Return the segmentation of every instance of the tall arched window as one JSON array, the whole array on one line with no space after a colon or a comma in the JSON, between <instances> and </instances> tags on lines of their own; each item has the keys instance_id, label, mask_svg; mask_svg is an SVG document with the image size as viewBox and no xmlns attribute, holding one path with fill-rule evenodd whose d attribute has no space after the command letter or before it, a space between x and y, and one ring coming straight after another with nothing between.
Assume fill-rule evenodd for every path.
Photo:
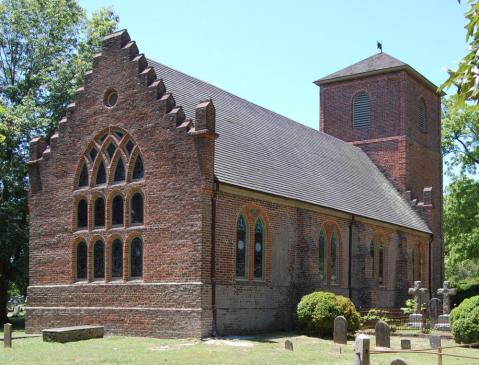
<instances>
[{"instance_id":1,"label":"tall arched window","mask_svg":"<svg viewBox=\"0 0 479 365\"><path fill-rule=\"evenodd\" d=\"M384 243L381 242L379 248L378 267L378 282L380 285L384 285L384 275L385 255L385 250Z\"/></svg>"},{"instance_id":2,"label":"tall arched window","mask_svg":"<svg viewBox=\"0 0 479 365\"><path fill-rule=\"evenodd\" d=\"M105 223L105 202L103 197L99 197L95 200L94 207L94 227L104 227Z\"/></svg>"},{"instance_id":3,"label":"tall arched window","mask_svg":"<svg viewBox=\"0 0 479 365\"><path fill-rule=\"evenodd\" d=\"M137 237L132 240L130 250L130 263L131 267L130 272L131 277L135 278L139 278L143 276L143 244L140 238Z\"/></svg>"},{"instance_id":4,"label":"tall arched window","mask_svg":"<svg viewBox=\"0 0 479 365\"><path fill-rule=\"evenodd\" d=\"M423 280L422 276L423 266L423 260L422 253L420 247L418 247L418 276L418 280L421 281Z\"/></svg>"},{"instance_id":5,"label":"tall arched window","mask_svg":"<svg viewBox=\"0 0 479 365\"><path fill-rule=\"evenodd\" d=\"M106 183L106 172L105 167L103 162L102 160L99 164L96 176L96 180L95 181L96 185L101 185Z\"/></svg>"},{"instance_id":6,"label":"tall arched window","mask_svg":"<svg viewBox=\"0 0 479 365\"><path fill-rule=\"evenodd\" d=\"M121 240L119 239L115 239L112 244L111 249L111 274L112 278L122 278L123 274L123 245Z\"/></svg>"},{"instance_id":7,"label":"tall arched window","mask_svg":"<svg viewBox=\"0 0 479 365\"><path fill-rule=\"evenodd\" d=\"M254 257L254 266L253 270L255 279L263 279L264 271L264 224L262 220L258 219L255 225L255 233L254 238L255 236Z\"/></svg>"},{"instance_id":8,"label":"tall arched window","mask_svg":"<svg viewBox=\"0 0 479 365\"><path fill-rule=\"evenodd\" d=\"M418 127L421 132L426 133L427 131L427 117L425 100L422 98L420 98L418 108Z\"/></svg>"},{"instance_id":9,"label":"tall arched window","mask_svg":"<svg viewBox=\"0 0 479 365\"><path fill-rule=\"evenodd\" d=\"M138 155L135 162L133 170L133 177L132 175L133 180L143 179L144 177L144 173L143 162L141 156L142 155Z\"/></svg>"},{"instance_id":10,"label":"tall arched window","mask_svg":"<svg viewBox=\"0 0 479 365\"><path fill-rule=\"evenodd\" d=\"M337 232L335 231L334 231L331 236L331 243L330 247L331 257L331 274L330 278L332 284L337 284L338 282L338 260L339 256L338 253L339 249L338 245L339 245Z\"/></svg>"},{"instance_id":11,"label":"tall arched window","mask_svg":"<svg viewBox=\"0 0 479 365\"><path fill-rule=\"evenodd\" d=\"M326 237L325 233L323 229L321 229L319 237L319 256L318 260L319 274L320 280L323 281L325 277L325 264L326 256L325 252L326 248Z\"/></svg>"},{"instance_id":12,"label":"tall arched window","mask_svg":"<svg viewBox=\"0 0 479 365\"><path fill-rule=\"evenodd\" d=\"M86 199L82 199L78 201L77 208L77 228L81 229L82 228L86 228L88 224L88 205Z\"/></svg>"},{"instance_id":13,"label":"tall arched window","mask_svg":"<svg viewBox=\"0 0 479 365\"><path fill-rule=\"evenodd\" d=\"M369 95L365 92L360 92L354 97L353 104L353 128L357 128L361 129L370 127L371 111L371 105Z\"/></svg>"},{"instance_id":14,"label":"tall arched window","mask_svg":"<svg viewBox=\"0 0 479 365\"><path fill-rule=\"evenodd\" d=\"M242 215L237 219L236 236L236 278L247 278L247 255L248 251L247 230L246 222Z\"/></svg>"},{"instance_id":15,"label":"tall arched window","mask_svg":"<svg viewBox=\"0 0 479 365\"><path fill-rule=\"evenodd\" d=\"M93 265L94 263L93 270L93 275L95 279L101 279L105 277L105 246L103 240L99 240L95 242L93 252Z\"/></svg>"},{"instance_id":16,"label":"tall arched window","mask_svg":"<svg viewBox=\"0 0 479 365\"><path fill-rule=\"evenodd\" d=\"M371 277L374 278L375 276L375 268L376 264L375 259L375 246L374 241L372 241L370 242L369 255L370 253Z\"/></svg>"},{"instance_id":17,"label":"tall arched window","mask_svg":"<svg viewBox=\"0 0 479 365\"><path fill-rule=\"evenodd\" d=\"M116 226L123 225L124 209L123 197L121 195L117 195L113 198L112 203L112 226Z\"/></svg>"},{"instance_id":18,"label":"tall arched window","mask_svg":"<svg viewBox=\"0 0 479 365\"><path fill-rule=\"evenodd\" d=\"M86 242L82 241L77 245L76 250L76 279L78 280L82 280L87 279L87 256L88 258L87 250L87 246Z\"/></svg>"},{"instance_id":19,"label":"tall arched window","mask_svg":"<svg viewBox=\"0 0 479 365\"><path fill-rule=\"evenodd\" d=\"M80 174L78 183L78 187L80 188L88 186L88 178L89 180L88 174L88 170L86 164L83 164Z\"/></svg>"},{"instance_id":20,"label":"tall arched window","mask_svg":"<svg viewBox=\"0 0 479 365\"><path fill-rule=\"evenodd\" d=\"M114 182L121 182L125 180L125 167L122 158L119 158L118 162L117 163L114 175Z\"/></svg>"},{"instance_id":21,"label":"tall arched window","mask_svg":"<svg viewBox=\"0 0 479 365\"><path fill-rule=\"evenodd\" d=\"M131 200L130 211L130 223L133 224L142 224L144 220L143 216L144 206L143 201L143 197L141 193L136 193L132 196Z\"/></svg>"},{"instance_id":22,"label":"tall arched window","mask_svg":"<svg viewBox=\"0 0 479 365\"><path fill-rule=\"evenodd\" d=\"M416 252L415 248L412 249L411 258L412 276L412 280L414 284L414 280L415 282L417 277L416 274Z\"/></svg>"}]
</instances>

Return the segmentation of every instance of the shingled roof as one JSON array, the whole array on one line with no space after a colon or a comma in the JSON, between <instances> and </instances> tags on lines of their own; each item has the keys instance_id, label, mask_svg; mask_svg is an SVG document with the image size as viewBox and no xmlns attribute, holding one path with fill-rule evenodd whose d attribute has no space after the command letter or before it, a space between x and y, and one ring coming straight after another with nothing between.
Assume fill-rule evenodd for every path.
<instances>
[{"instance_id":1,"label":"shingled roof","mask_svg":"<svg viewBox=\"0 0 479 365\"><path fill-rule=\"evenodd\" d=\"M429 229L425 223L402 197L362 150L327 134L303 125L234 95L214 86L154 61L148 60L158 77L163 79L168 91L172 92L178 105L182 105L187 116L193 118L194 109L198 101L211 98L216 108L216 127L219 137L216 141L215 160L215 173L220 182L261 192L297 200L404 227L419 231L430 233Z\"/></svg>"}]
</instances>

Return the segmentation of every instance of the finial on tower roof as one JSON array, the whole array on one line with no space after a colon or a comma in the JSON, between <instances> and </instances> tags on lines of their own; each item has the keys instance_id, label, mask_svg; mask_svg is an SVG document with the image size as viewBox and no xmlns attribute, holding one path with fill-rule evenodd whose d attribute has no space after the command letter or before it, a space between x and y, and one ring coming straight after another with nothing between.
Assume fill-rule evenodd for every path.
<instances>
[{"instance_id":1,"label":"finial on tower roof","mask_svg":"<svg viewBox=\"0 0 479 365\"><path fill-rule=\"evenodd\" d=\"M382 47L382 43L381 41L377 41L377 49L381 50L380 51L381 54L383 51Z\"/></svg>"}]
</instances>

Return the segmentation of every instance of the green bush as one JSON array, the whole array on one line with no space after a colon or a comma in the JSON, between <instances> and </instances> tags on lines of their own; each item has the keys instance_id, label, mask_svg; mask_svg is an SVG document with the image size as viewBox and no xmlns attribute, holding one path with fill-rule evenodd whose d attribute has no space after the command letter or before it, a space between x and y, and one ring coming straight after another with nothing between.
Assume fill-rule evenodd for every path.
<instances>
[{"instance_id":1,"label":"green bush","mask_svg":"<svg viewBox=\"0 0 479 365\"><path fill-rule=\"evenodd\" d=\"M298 325L300 329L310 332L317 333L321 335L333 335L334 319L338 316L343 315L346 319L348 323L348 331L352 333L358 330L360 325L360 316L351 300L342 296L337 296L333 293L317 291L303 297L297 307L297 315Z\"/></svg>"},{"instance_id":2,"label":"green bush","mask_svg":"<svg viewBox=\"0 0 479 365\"><path fill-rule=\"evenodd\" d=\"M452 307L455 307L462 303L462 301L466 299L474 296L479 295L479 279L475 278L467 280L452 284L451 283L450 287L456 287L458 293L454 296L452 296L452 301L451 303Z\"/></svg>"},{"instance_id":3,"label":"green bush","mask_svg":"<svg viewBox=\"0 0 479 365\"><path fill-rule=\"evenodd\" d=\"M450 316L451 329L456 342L461 343L470 343L479 342L479 296L475 296L464 300L458 307L457 307L452 310Z\"/></svg>"}]
</instances>

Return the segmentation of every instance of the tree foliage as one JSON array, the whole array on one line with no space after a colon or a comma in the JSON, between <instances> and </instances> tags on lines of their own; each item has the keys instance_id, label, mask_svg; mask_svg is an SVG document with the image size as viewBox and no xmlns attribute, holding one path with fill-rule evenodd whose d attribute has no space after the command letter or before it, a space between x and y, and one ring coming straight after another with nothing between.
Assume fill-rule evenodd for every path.
<instances>
[{"instance_id":1,"label":"tree foliage","mask_svg":"<svg viewBox=\"0 0 479 365\"><path fill-rule=\"evenodd\" d=\"M28 143L33 136L42 134L48 137L52 134L81 81L85 71L90 68L93 53L97 52L102 37L116 29L118 18L111 8L103 8L88 17L76 0L1 0L0 5L0 324L6 321L6 302L9 283L14 282L18 288L24 291L27 284L28 246L28 209L27 205L28 183L26 164L28 160Z\"/></svg>"}]
</instances>

